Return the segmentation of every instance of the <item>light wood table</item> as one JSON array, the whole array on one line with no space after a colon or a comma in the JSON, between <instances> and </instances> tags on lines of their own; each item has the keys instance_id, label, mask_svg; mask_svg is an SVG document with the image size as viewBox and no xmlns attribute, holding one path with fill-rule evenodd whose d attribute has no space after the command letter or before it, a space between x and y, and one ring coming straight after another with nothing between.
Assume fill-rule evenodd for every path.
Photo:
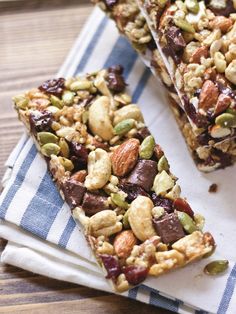
<instances>
[{"instance_id":1,"label":"light wood table","mask_svg":"<svg viewBox=\"0 0 236 314\"><path fill-rule=\"evenodd\" d=\"M0 53L0 172L0 179L4 172L4 163L7 157L18 141L23 131L23 127L18 121L11 103L11 97L24 90L37 86L45 80L53 77L61 65L92 9L89 1L77 0L53 0L49 1L43 0L0 1L0 32L1 36ZM167 314L171 312L160 309L121 297L69 283L54 280L7 265L0 264L0 313L77 313L132 313ZM0 253L6 244L4 240L0 240Z\"/></svg>"}]
</instances>

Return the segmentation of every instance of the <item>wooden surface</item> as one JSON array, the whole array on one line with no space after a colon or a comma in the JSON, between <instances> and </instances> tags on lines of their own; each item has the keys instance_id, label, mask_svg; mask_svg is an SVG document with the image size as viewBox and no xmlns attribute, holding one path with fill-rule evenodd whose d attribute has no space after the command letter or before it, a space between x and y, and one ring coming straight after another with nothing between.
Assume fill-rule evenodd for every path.
<instances>
[{"instance_id":1,"label":"wooden surface","mask_svg":"<svg viewBox=\"0 0 236 314\"><path fill-rule=\"evenodd\" d=\"M0 32L1 36L0 53L0 179L4 172L4 162L23 132L23 127L18 121L11 104L11 97L20 92L39 85L43 81L54 76L59 68L92 9L89 1L77 0L18 0L16 1L0 1ZM62 282L41 276L7 265L0 264L0 313L66 313L107 313L111 314L118 313L146 313L167 314L171 312L160 309L121 297L69 283ZM6 244L4 240L0 240L0 254Z\"/></svg>"}]
</instances>

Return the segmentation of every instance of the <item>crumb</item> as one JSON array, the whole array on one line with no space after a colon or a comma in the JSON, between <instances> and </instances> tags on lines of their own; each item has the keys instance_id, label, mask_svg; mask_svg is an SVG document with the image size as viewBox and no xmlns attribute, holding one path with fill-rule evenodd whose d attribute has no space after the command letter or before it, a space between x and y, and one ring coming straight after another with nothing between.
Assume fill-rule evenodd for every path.
<instances>
[{"instance_id":1,"label":"crumb","mask_svg":"<svg viewBox=\"0 0 236 314\"><path fill-rule=\"evenodd\" d=\"M208 191L208 192L212 193L216 193L218 188L218 185L214 183L210 185Z\"/></svg>"}]
</instances>

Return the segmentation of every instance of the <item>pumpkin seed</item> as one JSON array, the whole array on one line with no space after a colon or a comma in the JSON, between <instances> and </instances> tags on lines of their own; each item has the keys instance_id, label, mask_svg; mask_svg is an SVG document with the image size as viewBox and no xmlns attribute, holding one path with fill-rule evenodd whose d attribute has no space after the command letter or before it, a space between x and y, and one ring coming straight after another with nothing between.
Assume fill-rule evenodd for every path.
<instances>
[{"instance_id":1,"label":"pumpkin seed","mask_svg":"<svg viewBox=\"0 0 236 314\"><path fill-rule=\"evenodd\" d=\"M53 143L48 143L44 145L41 148L41 152L44 156L49 157L52 155L58 155L60 151L60 147L57 144Z\"/></svg>"},{"instance_id":2,"label":"pumpkin seed","mask_svg":"<svg viewBox=\"0 0 236 314\"><path fill-rule=\"evenodd\" d=\"M204 269L204 273L208 275L217 275L227 270L229 264L228 260L216 260L206 265Z\"/></svg>"},{"instance_id":3,"label":"pumpkin seed","mask_svg":"<svg viewBox=\"0 0 236 314\"><path fill-rule=\"evenodd\" d=\"M38 140L42 146L43 145L49 143L57 143L58 141L58 137L52 133L48 132L39 132L37 135Z\"/></svg>"},{"instance_id":4,"label":"pumpkin seed","mask_svg":"<svg viewBox=\"0 0 236 314\"><path fill-rule=\"evenodd\" d=\"M64 157L59 156L58 158L60 163L61 163L61 164L65 169L65 171L72 171L74 169L74 165L73 165L72 161Z\"/></svg>"},{"instance_id":5,"label":"pumpkin seed","mask_svg":"<svg viewBox=\"0 0 236 314\"><path fill-rule=\"evenodd\" d=\"M75 95L73 92L69 91L65 91L62 96L63 103L68 106L73 104L74 99Z\"/></svg>"},{"instance_id":6,"label":"pumpkin seed","mask_svg":"<svg viewBox=\"0 0 236 314\"><path fill-rule=\"evenodd\" d=\"M53 106L54 106L60 109L63 107L62 101L57 97L53 95L51 95L50 100Z\"/></svg>"},{"instance_id":7,"label":"pumpkin seed","mask_svg":"<svg viewBox=\"0 0 236 314\"><path fill-rule=\"evenodd\" d=\"M174 18L174 22L176 26L185 31L189 33L195 33L195 30L193 26L186 20L182 18L178 17L179 18Z\"/></svg>"},{"instance_id":8,"label":"pumpkin seed","mask_svg":"<svg viewBox=\"0 0 236 314\"><path fill-rule=\"evenodd\" d=\"M90 81L86 80L82 80L80 81L76 81L72 83L71 82L70 89L73 91L84 90L88 90L92 87L92 83Z\"/></svg>"},{"instance_id":9,"label":"pumpkin seed","mask_svg":"<svg viewBox=\"0 0 236 314\"><path fill-rule=\"evenodd\" d=\"M198 230L198 229L195 223L194 222L194 221L189 215L184 212L181 212L177 211L178 217L179 220L181 224L185 231L189 234L193 233L193 232Z\"/></svg>"},{"instance_id":10,"label":"pumpkin seed","mask_svg":"<svg viewBox=\"0 0 236 314\"><path fill-rule=\"evenodd\" d=\"M230 113L224 113L220 115L215 119L215 122L216 124L221 126L222 127L228 127L226 128L236 127L236 116Z\"/></svg>"},{"instance_id":11,"label":"pumpkin seed","mask_svg":"<svg viewBox=\"0 0 236 314\"><path fill-rule=\"evenodd\" d=\"M164 170L167 171L169 170L169 166L167 158L163 155L159 160L158 163L157 168L158 166L158 171L160 172Z\"/></svg>"},{"instance_id":12,"label":"pumpkin seed","mask_svg":"<svg viewBox=\"0 0 236 314\"><path fill-rule=\"evenodd\" d=\"M62 156L66 158L70 157L69 156L69 147L65 139L64 138L60 138L59 143L60 151Z\"/></svg>"},{"instance_id":13,"label":"pumpkin seed","mask_svg":"<svg viewBox=\"0 0 236 314\"><path fill-rule=\"evenodd\" d=\"M130 229L131 228L128 220L128 210L127 210L124 215L122 221L123 225L125 229Z\"/></svg>"},{"instance_id":14,"label":"pumpkin seed","mask_svg":"<svg viewBox=\"0 0 236 314\"><path fill-rule=\"evenodd\" d=\"M199 12L199 2L198 4L197 0L185 0L185 3L188 10L193 13L196 14Z\"/></svg>"},{"instance_id":15,"label":"pumpkin seed","mask_svg":"<svg viewBox=\"0 0 236 314\"><path fill-rule=\"evenodd\" d=\"M114 131L115 135L123 135L125 134L133 128L135 124L135 120L133 119L128 119L124 120L120 122L114 127Z\"/></svg>"},{"instance_id":16,"label":"pumpkin seed","mask_svg":"<svg viewBox=\"0 0 236 314\"><path fill-rule=\"evenodd\" d=\"M113 203L119 207L126 209L128 209L129 205L125 200L125 197L118 193L112 193L111 195L111 199Z\"/></svg>"},{"instance_id":17,"label":"pumpkin seed","mask_svg":"<svg viewBox=\"0 0 236 314\"><path fill-rule=\"evenodd\" d=\"M139 155L142 159L150 159L152 157L155 146L155 140L153 136L151 135L145 138L140 146Z\"/></svg>"},{"instance_id":18,"label":"pumpkin seed","mask_svg":"<svg viewBox=\"0 0 236 314\"><path fill-rule=\"evenodd\" d=\"M16 107L23 110L27 109L28 103L29 103L29 99L27 98L23 95L20 95L13 97L13 101L15 102Z\"/></svg>"}]
</instances>

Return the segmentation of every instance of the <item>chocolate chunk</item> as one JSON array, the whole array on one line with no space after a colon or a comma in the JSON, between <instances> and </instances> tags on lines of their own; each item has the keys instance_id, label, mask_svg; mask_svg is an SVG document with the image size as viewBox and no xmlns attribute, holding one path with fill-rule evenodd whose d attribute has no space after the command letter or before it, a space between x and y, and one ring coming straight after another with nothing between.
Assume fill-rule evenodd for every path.
<instances>
[{"instance_id":1,"label":"chocolate chunk","mask_svg":"<svg viewBox=\"0 0 236 314\"><path fill-rule=\"evenodd\" d=\"M151 188L153 184L154 179L157 173L157 164L155 161L149 160L139 160L136 166L132 172L131 173L127 180L129 183L137 185L141 187L148 192Z\"/></svg>"},{"instance_id":2,"label":"chocolate chunk","mask_svg":"<svg viewBox=\"0 0 236 314\"><path fill-rule=\"evenodd\" d=\"M186 113L193 122L194 123L200 128L204 128L207 127L208 123L208 122L206 117L202 115L197 112L195 107L194 106L189 100L187 96L188 95L184 95L183 94L182 99L184 103L184 108Z\"/></svg>"},{"instance_id":3,"label":"chocolate chunk","mask_svg":"<svg viewBox=\"0 0 236 314\"><path fill-rule=\"evenodd\" d=\"M36 135L37 132L47 131L51 131L51 128L53 117L51 112L45 110L43 111L35 111L29 115L29 120L30 124L31 132Z\"/></svg>"},{"instance_id":4,"label":"chocolate chunk","mask_svg":"<svg viewBox=\"0 0 236 314\"><path fill-rule=\"evenodd\" d=\"M173 211L173 201L169 199L161 197L156 195L156 193L152 193L151 198L155 206L159 206L164 208L167 213L172 213Z\"/></svg>"},{"instance_id":5,"label":"chocolate chunk","mask_svg":"<svg viewBox=\"0 0 236 314\"><path fill-rule=\"evenodd\" d=\"M109 206L107 204L107 197L102 196L88 192L86 192L83 199L82 207L86 214L86 215L91 216L105 209L108 209Z\"/></svg>"},{"instance_id":6,"label":"chocolate chunk","mask_svg":"<svg viewBox=\"0 0 236 314\"><path fill-rule=\"evenodd\" d=\"M172 48L173 51L178 52L183 50L186 46L186 44L181 32L180 29L174 26L173 26L169 28L166 33L166 37L168 45Z\"/></svg>"},{"instance_id":7,"label":"chocolate chunk","mask_svg":"<svg viewBox=\"0 0 236 314\"><path fill-rule=\"evenodd\" d=\"M214 1L210 1L209 7L212 12L216 15L219 16L223 16L228 17L231 13L235 13L236 11L234 7L233 1L231 0L227 0L224 8L220 8L214 7L215 6L211 3Z\"/></svg>"},{"instance_id":8,"label":"chocolate chunk","mask_svg":"<svg viewBox=\"0 0 236 314\"><path fill-rule=\"evenodd\" d=\"M107 76L108 82L108 88L115 92L121 92L125 89L126 85L126 84L122 75L123 71L123 67L121 66L113 66L108 69L108 78Z\"/></svg>"},{"instance_id":9,"label":"chocolate chunk","mask_svg":"<svg viewBox=\"0 0 236 314\"><path fill-rule=\"evenodd\" d=\"M86 190L86 188L79 182L73 179L67 179L62 185L62 189L66 201L72 209L80 205L83 199L84 194Z\"/></svg>"},{"instance_id":10,"label":"chocolate chunk","mask_svg":"<svg viewBox=\"0 0 236 314\"><path fill-rule=\"evenodd\" d=\"M88 150L83 145L76 142L73 142L69 143L70 146L71 160L73 163L75 167L75 170L78 170L85 169L87 165L88 155Z\"/></svg>"},{"instance_id":11,"label":"chocolate chunk","mask_svg":"<svg viewBox=\"0 0 236 314\"><path fill-rule=\"evenodd\" d=\"M149 194L139 186L131 183L125 182L123 182L119 184L119 188L124 192L127 194L126 200L127 202L131 202L135 199L140 195L144 196L149 197Z\"/></svg>"},{"instance_id":12,"label":"chocolate chunk","mask_svg":"<svg viewBox=\"0 0 236 314\"><path fill-rule=\"evenodd\" d=\"M168 243L172 243L176 241L185 236L182 226L176 214L172 213L173 214L168 214L163 217L162 219L158 220L154 219L153 221L155 229L157 233L161 238L162 242L168 244Z\"/></svg>"},{"instance_id":13,"label":"chocolate chunk","mask_svg":"<svg viewBox=\"0 0 236 314\"><path fill-rule=\"evenodd\" d=\"M136 138L140 140L141 143L147 136L151 135L151 134L148 128L146 127L142 127L144 128L139 129L137 133L135 135Z\"/></svg>"}]
</instances>

